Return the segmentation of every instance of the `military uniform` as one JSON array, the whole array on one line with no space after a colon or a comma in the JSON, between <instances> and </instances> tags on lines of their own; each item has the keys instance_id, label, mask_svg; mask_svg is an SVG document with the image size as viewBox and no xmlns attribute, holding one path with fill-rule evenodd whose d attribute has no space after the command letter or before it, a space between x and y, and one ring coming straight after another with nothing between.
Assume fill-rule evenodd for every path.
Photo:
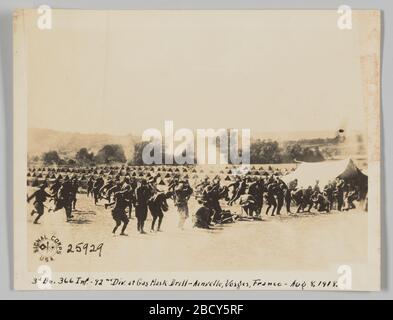
<instances>
[{"instance_id":1,"label":"military uniform","mask_svg":"<svg viewBox=\"0 0 393 320\"><path fill-rule=\"evenodd\" d=\"M151 226L151 230L154 231L154 228L156 220L158 219L158 222L157 231L160 231L161 224L164 216L163 212L168 210L168 205L166 199L166 194L162 192L158 193L156 193L149 201L149 207L151 214L153 218Z\"/></svg>"},{"instance_id":2,"label":"military uniform","mask_svg":"<svg viewBox=\"0 0 393 320\"><path fill-rule=\"evenodd\" d=\"M147 217L148 207L148 201L151 195L150 190L150 188L145 184L147 183L142 183L141 185L136 188L135 193L136 204L135 209L135 213L137 220L137 229L140 233L144 233L144 223Z\"/></svg>"},{"instance_id":3,"label":"military uniform","mask_svg":"<svg viewBox=\"0 0 393 320\"><path fill-rule=\"evenodd\" d=\"M273 216L275 215L275 211L277 207L277 202L275 196L276 189L277 185L275 182L270 182L267 187L267 196L266 194L267 206L268 206L265 214L268 215L270 209L273 208L272 211L271 215Z\"/></svg>"},{"instance_id":4,"label":"military uniform","mask_svg":"<svg viewBox=\"0 0 393 320\"><path fill-rule=\"evenodd\" d=\"M117 229L121 224L121 222L123 222L123 226L122 228L121 235L125 235L125 230L129 222L129 220L125 212L126 207L127 208L129 200L127 198L127 190L123 191L114 193L114 197L115 205L112 211L112 216L116 223L116 224L113 230L113 233L115 233Z\"/></svg>"},{"instance_id":5,"label":"military uniform","mask_svg":"<svg viewBox=\"0 0 393 320\"><path fill-rule=\"evenodd\" d=\"M59 190L58 195L59 201L65 210L67 222L71 221L72 215L72 210L73 192L73 188L71 183L67 177Z\"/></svg>"},{"instance_id":6,"label":"military uniform","mask_svg":"<svg viewBox=\"0 0 393 320\"><path fill-rule=\"evenodd\" d=\"M184 226L185 221L189 216L188 202L189 198L193 192L192 188L184 183L180 183L175 189L175 205L177 208L179 215L179 220L178 227L182 229Z\"/></svg>"},{"instance_id":7,"label":"military uniform","mask_svg":"<svg viewBox=\"0 0 393 320\"><path fill-rule=\"evenodd\" d=\"M34 221L35 224L37 224L39 219L44 213L44 203L47 199L47 198L52 196L46 192L45 189L47 185L45 182L40 188L40 189L34 192L31 196L26 199L29 203L31 199L35 198L35 200L33 204L34 205L34 209L31 213L32 216L35 213L37 213L37 217Z\"/></svg>"}]
</instances>

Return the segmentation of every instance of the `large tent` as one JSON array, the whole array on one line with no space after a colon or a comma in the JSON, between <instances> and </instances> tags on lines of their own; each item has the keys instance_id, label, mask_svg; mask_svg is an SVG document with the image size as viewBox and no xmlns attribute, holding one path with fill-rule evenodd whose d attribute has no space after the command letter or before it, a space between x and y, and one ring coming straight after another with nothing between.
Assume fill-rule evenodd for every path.
<instances>
[{"instance_id":1,"label":"large tent","mask_svg":"<svg viewBox=\"0 0 393 320\"><path fill-rule=\"evenodd\" d=\"M302 187L306 188L309 186L315 186L317 179L319 182L319 186L322 188L330 182L338 177L361 187L362 189L367 188L367 177L354 163L350 158L342 160L338 160L318 162L303 162L298 166L296 170L289 174L282 177L282 180L287 184L295 179L298 179L298 187Z\"/></svg>"}]
</instances>

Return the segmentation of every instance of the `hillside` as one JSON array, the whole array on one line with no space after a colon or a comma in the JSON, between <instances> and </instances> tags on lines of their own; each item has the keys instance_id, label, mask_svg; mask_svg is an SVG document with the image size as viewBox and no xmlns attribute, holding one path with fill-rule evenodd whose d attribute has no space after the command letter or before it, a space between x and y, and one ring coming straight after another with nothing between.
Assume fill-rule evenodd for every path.
<instances>
[{"instance_id":1,"label":"hillside","mask_svg":"<svg viewBox=\"0 0 393 320\"><path fill-rule=\"evenodd\" d=\"M107 144L117 144L122 145L127 158L130 158L133 152L135 143L138 139L133 134L121 136L106 134L88 134L64 132L52 130L32 128L28 132L28 157L41 156L42 153L52 150L56 150L61 154L70 157L74 157L76 152L80 149L84 147L90 151L95 153Z\"/></svg>"}]
</instances>

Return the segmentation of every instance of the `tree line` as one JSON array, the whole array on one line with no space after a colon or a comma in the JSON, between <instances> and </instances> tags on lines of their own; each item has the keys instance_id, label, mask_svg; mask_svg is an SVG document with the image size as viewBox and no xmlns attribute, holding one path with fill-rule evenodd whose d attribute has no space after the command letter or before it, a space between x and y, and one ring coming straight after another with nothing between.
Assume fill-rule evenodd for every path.
<instances>
[{"instance_id":1,"label":"tree line","mask_svg":"<svg viewBox=\"0 0 393 320\"><path fill-rule=\"evenodd\" d=\"M267 164L271 163L275 164L282 163L292 163L298 161L314 162L321 161L325 160L325 159L319 147L318 146L312 147L303 145L299 143L295 143L287 144L282 148L277 141L265 140L258 140L250 144L250 160L251 164Z\"/></svg>"},{"instance_id":2,"label":"tree line","mask_svg":"<svg viewBox=\"0 0 393 320\"><path fill-rule=\"evenodd\" d=\"M277 141L267 140L261 140L259 139L250 143L250 164L268 164L289 163L293 163L297 161L317 162L325 160L322 152L318 146L312 147L300 144L295 142L281 146ZM130 163L134 165L143 165L142 155L143 149L147 142L137 142L135 146L133 157Z\"/></svg>"},{"instance_id":3,"label":"tree line","mask_svg":"<svg viewBox=\"0 0 393 320\"><path fill-rule=\"evenodd\" d=\"M53 150L46 152L42 153L41 159L45 165L51 165L94 165L98 164L121 163L126 163L126 158L123 147L121 145L113 144L109 144L100 149L96 154L89 152L87 148L82 148L77 152L73 158L61 157L57 151Z\"/></svg>"},{"instance_id":4,"label":"tree line","mask_svg":"<svg viewBox=\"0 0 393 320\"><path fill-rule=\"evenodd\" d=\"M290 163L297 161L306 161L308 162L323 161L324 157L318 146L315 147L305 146L299 143L292 143L281 146L277 141L269 140L261 140L259 139L250 143L250 160L251 164L267 164ZM118 163L126 163L127 161L123 147L116 144L109 144L100 149L96 154L89 152L87 148L82 148L76 153L74 157L61 157L57 151L53 150L43 153L40 159L36 157L33 161L42 160L45 165L82 165L86 166L91 165ZM147 142L137 142L134 147L134 152L127 164L134 165L143 165L142 155L143 149Z\"/></svg>"}]
</instances>

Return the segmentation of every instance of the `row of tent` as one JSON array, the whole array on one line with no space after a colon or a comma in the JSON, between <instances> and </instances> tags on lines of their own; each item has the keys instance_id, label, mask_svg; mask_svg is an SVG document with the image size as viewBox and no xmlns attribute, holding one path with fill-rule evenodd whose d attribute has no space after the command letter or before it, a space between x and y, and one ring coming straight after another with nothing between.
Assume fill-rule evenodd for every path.
<instances>
[{"instance_id":1,"label":"row of tent","mask_svg":"<svg viewBox=\"0 0 393 320\"><path fill-rule=\"evenodd\" d=\"M47 172L48 173L79 173L108 174L118 174L125 175L132 172L164 172L187 173L207 173L232 174L235 169L240 167L237 166L227 167L217 170L191 167L157 166L159 167L151 166L124 166L120 167L83 167L79 168L67 167L29 167L27 172L31 174L35 173L35 174ZM256 175L266 172L266 170L270 171L274 170L278 171L279 169L274 169L270 166L265 170L263 166L257 167L253 165L250 169L251 172Z\"/></svg>"},{"instance_id":2,"label":"row of tent","mask_svg":"<svg viewBox=\"0 0 393 320\"><path fill-rule=\"evenodd\" d=\"M61 179L67 176L71 179L74 175L84 186L87 182L91 176L98 176L92 174L72 175L66 174L62 175L60 174L56 175L42 175L33 177L29 176L27 180L27 184L33 186L37 186L41 183L46 180L46 181L53 182L56 178ZM208 177L212 178L216 175L200 175L194 174L196 175L182 175L181 178L194 180L194 182L200 181L202 179L208 176ZM155 180L158 185L168 185L171 180L172 180L173 176L168 177L154 176ZM236 175L225 175L225 177L221 177L224 181L228 181L228 182L236 180ZM136 178L143 178L148 179L153 176L147 174ZM105 178L115 179L120 176L105 175ZM248 176L252 178L259 177L261 176L250 176Z\"/></svg>"},{"instance_id":3,"label":"row of tent","mask_svg":"<svg viewBox=\"0 0 393 320\"><path fill-rule=\"evenodd\" d=\"M97 171L99 172L85 173L79 173L67 172L63 173L43 172L28 172L26 177L32 177L54 179L62 175L74 175L81 176L82 180L93 175L114 176L147 177L158 177L169 178L179 176L184 177L182 178L198 177L198 173L192 173L162 172L155 172L155 173L139 171L139 172L134 171L130 172L120 171L121 172L111 171L107 172ZM281 175L284 173L280 171L255 171L249 171L244 174L247 176L267 176L272 174ZM222 171L216 172L211 171L207 172L199 172L200 174L211 175L220 175L218 176L227 175L237 175L230 172L226 173Z\"/></svg>"}]
</instances>

